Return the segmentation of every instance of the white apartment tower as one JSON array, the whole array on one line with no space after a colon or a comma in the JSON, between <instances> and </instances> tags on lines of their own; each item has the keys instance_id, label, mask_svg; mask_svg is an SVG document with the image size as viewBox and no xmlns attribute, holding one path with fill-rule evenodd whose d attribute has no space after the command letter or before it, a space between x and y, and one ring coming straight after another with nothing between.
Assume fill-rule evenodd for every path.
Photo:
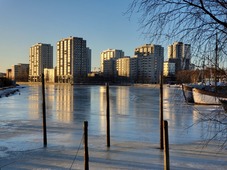
<instances>
[{"instance_id":1,"label":"white apartment tower","mask_svg":"<svg viewBox=\"0 0 227 170\"><path fill-rule=\"evenodd\" d=\"M52 46L49 44L38 43L30 47L29 60L29 81L32 82L41 82L41 76L43 72L44 68L53 68L53 46Z\"/></svg>"},{"instance_id":2,"label":"white apartment tower","mask_svg":"<svg viewBox=\"0 0 227 170\"><path fill-rule=\"evenodd\" d=\"M134 74L135 71L133 70L137 70L137 79L136 81L140 83L150 83L154 84L159 83L159 76L161 73L163 69L164 53L164 49L163 47L159 45L150 44L146 44L144 45L139 47L135 49L135 56L133 59L134 61L130 63L134 65L135 66L130 66L131 68L131 75ZM135 81L135 74L133 77L134 81ZM137 63L135 63L135 59L137 59Z\"/></svg>"},{"instance_id":3,"label":"white apartment tower","mask_svg":"<svg viewBox=\"0 0 227 170\"><path fill-rule=\"evenodd\" d=\"M88 74L91 69L91 51L90 49L86 47L86 40L83 40L83 38L74 37L70 37L61 40L57 42L57 69L56 74L57 78L57 82L62 83L78 83L84 81Z\"/></svg>"},{"instance_id":4,"label":"white apartment tower","mask_svg":"<svg viewBox=\"0 0 227 170\"><path fill-rule=\"evenodd\" d=\"M102 52L101 53L101 59L100 68L101 72L104 72L104 62L105 60L116 59L124 57L124 52L122 50L112 49L108 49Z\"/></svg>"}]
</instances>

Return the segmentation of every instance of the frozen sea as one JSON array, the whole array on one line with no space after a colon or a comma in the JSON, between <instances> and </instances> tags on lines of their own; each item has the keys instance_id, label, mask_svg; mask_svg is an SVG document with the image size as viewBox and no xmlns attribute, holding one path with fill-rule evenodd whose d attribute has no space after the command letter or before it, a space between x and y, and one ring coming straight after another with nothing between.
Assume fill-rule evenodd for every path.
<instances>
[{"instance_id":1,"label":"frozen sea","mask_svg":"<svg viewBox=\"0 0 227 170\"><path fill-rule=\"evenodd\" d=\"M88 120L89 145L92 147L98 143L99 147L105 146L106 128L106 86L75 85L77 86L57 84L49 84L45 86L46 96L47 134L48 147L77 147L81 144L83 133L83 122ZM154 86L110 86L109 90L110 98L110 121L111 143L124 143L129 146L133 143L140 143L152 144L152 146L159 146L160 137L159 132L159 85ZM20 88L20 92L10 96L0 98L0 138L0 154L1 158L16 157L18 153L25 152L42 148L43 144L42 117L42 90L41 85L37 84L29 85L22 85L26 88ZM220 131L226 128L226 124L222 125L216 121L216 123L210 121L214 119L226 123L226 115L220 106L212 106L190 105L185 102L180 88L174 88L164 87L164 120L167 120L169 124L169 143L174 146L181 145L181 146L204 141L205 146L210 139L219 143L218 148L223 147L226 153L225 145L221 145L225 142L226 136L226 131ZM4 163L0 162L2 167Z\"/></svg>"}]
</instances>

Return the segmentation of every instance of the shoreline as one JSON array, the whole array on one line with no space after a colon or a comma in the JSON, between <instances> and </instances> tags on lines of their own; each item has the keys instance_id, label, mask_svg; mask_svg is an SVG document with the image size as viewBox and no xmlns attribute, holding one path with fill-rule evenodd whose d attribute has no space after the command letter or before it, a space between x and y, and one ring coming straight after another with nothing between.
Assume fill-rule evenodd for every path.
<instances>
[{"instance_id":1,"label":"shoreline","mask_svg":"<svg viewBox=\"0 0 227 170\"><path fill-rule=\"evenodd\" d=\"M76 83L72 84L66 83L59 83L45 82L46 85L64 85L79 86L89 86L87 85L96 86L104 86L107 84L103 83ZM135 84L117 84L119 83L113 84L111 83L108 85L113 86L127 86L142 87L153 87L155 88L160 87L160 84L139 84L141 83ZM18 85L40 85L43 83L39 82L17 82ZM163 84L163 87L167 87L169 85L167 84Z\"/></svg>"}]
</instances>

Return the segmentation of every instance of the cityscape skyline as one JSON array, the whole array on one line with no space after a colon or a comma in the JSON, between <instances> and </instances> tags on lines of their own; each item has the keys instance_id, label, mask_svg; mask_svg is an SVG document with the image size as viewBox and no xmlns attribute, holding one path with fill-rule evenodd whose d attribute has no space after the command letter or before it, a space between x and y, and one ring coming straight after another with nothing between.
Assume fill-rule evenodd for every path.
<instances>
[{"instance_id":1,"label":"cityscape skyline","mask_svg":"<svg viewBox=\"0 0 227 170\"><path fill-rule=\"evenodd\" d=\"M91 71L91 49L87 47L86 42L83 38L75 37L69 37L58 41L57 46L57 66L53 68L53 47L49 44L45 44L39 43L34 45L30 48L29 61L29 76L28 81L33 82L41 82L42 72L44 72L44 76L46 77L46 81L50 81L61 83L69 83L73 84L88 81L88 76ZM125 56L123 50L110 49L104 50L101 54L101 73L98 73L100 77L106 78L110 78L114 81L123 81L125 82L130 80L130 82L157 83L159 78L160 72L162 72L164 56L164 47L158 45L150 44L146 44L136 48L135 49L134 55L131 59L130 56ZM22 70L19 69L20 65L18 68L13 74L13 70L7 70L7 77L13 80L19 80L17 78Z\"/></svg>"},{"instance_id":2,"label":"cityscape skyline","mask_svg":"<svg viewBox=\"0 0 227 170\"><path fill-rule=\"evenodd\" d=\"M13 65L11 69L6 69L6 78L17 81L41 82L42 72L46 78L45 80L48 82L69 83L74 84L74 83L89 82L90 80L101 81L109 79L114 82L148 83L152 83L155 84L159 82L159 76L164 70L164 75L170 76L174 76L176 70L190 70L190 48L185 51L183 46L189 47L189 44L184 44L181 42L175 42L177 48L174 51L174 55L168 54L168 56L174 57L167 61L175 64L169 70L168 63L163 71L164 55L164 48L160 45L150 44L146 44L135 48L133 57L125 56L123 50L110 49L104 50L101 55L101 65L103 69L101 72L91 72L91 49L85 44L87 44L85 39L77 37L69 37L60 40L57 44L57 65L53 67L53 46L50 44L46 44L38 43L30 47L29 60L29 64L23 64ZM185 65L185 69L181 67L174 71L176 63ZM20 75L25 72L29 77ZM187 64L183 62L186 56L187 58ZM95 79L90 77L95 77Z\"/></svg>"},{"instance_id":3,"label":"cityscape skyline","mask_svg":"<svg viewBox=\"0 0 227 170\"><path fill-rule=\"evenodd\" d=\"M100 67L100 54L105 49L122 49L127 56L133 56L134 48L142 44L151 43L146 41L139 29L138 16L132 16L129 20L129 16L125 15L124 14L129 7L131 0L119 1L121 0L112 1L108 0L102 1L94 1L87 3L84 1L76 1L68 0L67 2L58 0L38 1L32 2L28 0L17 1L13 0L0 0L0 19L3 23L0 29L0 34L1 38L0 43L0 72L4 72L13 65L19 63L29 63L29 49L32 44L41 43L51 44L53 47L53 65L56 66L56 45L58 40L62 38L71 36L82 37L87 40L87 44L92 50L92 70L96 67Z\"/></svg>"}]
</instances>

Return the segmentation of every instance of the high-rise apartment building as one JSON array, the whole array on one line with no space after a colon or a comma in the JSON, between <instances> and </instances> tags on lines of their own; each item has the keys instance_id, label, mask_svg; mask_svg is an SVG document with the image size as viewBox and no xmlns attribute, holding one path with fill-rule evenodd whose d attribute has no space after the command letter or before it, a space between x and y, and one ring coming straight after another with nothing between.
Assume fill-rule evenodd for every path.
<instances>
[{"instance_id":1,"label":"high-rise apartment building","mask_svg":"<svg viewBox=\"0 0 227 170\"><path fill-rule=\"evenodd\" d=\"M41 76L43 72L44 68L53 68L53 46L52 46L49 44L38 43L34 45L30 48L29 59L29 81L34 82L40 82L41 80Z\"/></svg>"},{"instance_id":2,"label":"high-rise apartment building","mask_svg":"<svg viewBox=\"0 0 227 170\"><path fill-rule=\"evenodd\" d=\"M74 37L70 37L61 40L57 42L57 69L56 74L57 78L57 82L64 83L78 83L82 81L84 81L88 74L88 73L91 69L90 62L91 64L91 51L90 49L86 47L86 40L83 40L83 38Z\"/></svg>"},{"instance_id":3,"label":"high-rise apartment building","mask_svg":"<svg viewBox=\"0 0 227 170\"><path fill-rule=\"evenodd\" d=\"M101 51L100 70L102 72L104 72L104 61L107 60L113 59L117 60L116 59L124 57L124 52L122 50L112 49L108 49L106 50L102 52Z\"/></svg>"},{"instance_id":4,"label":"high-rise apartment building","mask_svg":"<svg viewBox=\"0 0 227 170\"><path fill-rule=\"evenodd\" d=\"M190 65L191 53L191 45L189 44L185 44L181 42L174 42L172 45L168 46L168 58L170 62L174 62L176 67L176 72L180 70L188 70Z\"/></svg>"},{"instance_id":5,"label":"high-rise apartment building","mask_svg":"<svg viewBox=\"0 0 227 170\"><path fill-rule=\"evenodd\" d=\"M164 53L164 49L163 47L159 45L150 44L146 44L135 49L135 57L133 58L133 62L129 62L134 65L132 67L130 64L131 70L132 79L134 79L134 81L141 83L150 83L154 84L159 83L159 76L161 73L163 69ZM133 70L137 70L137 78L135 79L135 71ZM137 60L137 62L134 61Z\"/></svg>"}]
</instances>

